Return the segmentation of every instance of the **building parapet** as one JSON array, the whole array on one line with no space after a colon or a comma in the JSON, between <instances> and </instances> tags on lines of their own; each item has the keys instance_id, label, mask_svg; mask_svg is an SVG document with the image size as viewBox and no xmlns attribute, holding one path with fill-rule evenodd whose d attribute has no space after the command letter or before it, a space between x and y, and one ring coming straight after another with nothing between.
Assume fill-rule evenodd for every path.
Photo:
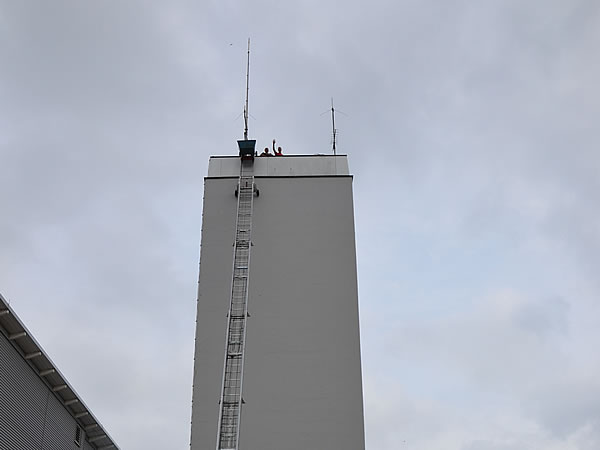
<instances>
[{"instance_id":1,"label":"building parapet","mask_svg":"<svg viewBox=\"0 0 600 450\"><path fill-rule=\"evenodd\" d=\"M263 176L278 177L319 176L350 176L349 172L347 155L284 155L286 156L256 157L254 163L254 176L259 177ZM212 178L239 177L240 169L240 159L236 156L212 156L209 161L208 174L207 178Z\"/></svg>"}]
</instances>

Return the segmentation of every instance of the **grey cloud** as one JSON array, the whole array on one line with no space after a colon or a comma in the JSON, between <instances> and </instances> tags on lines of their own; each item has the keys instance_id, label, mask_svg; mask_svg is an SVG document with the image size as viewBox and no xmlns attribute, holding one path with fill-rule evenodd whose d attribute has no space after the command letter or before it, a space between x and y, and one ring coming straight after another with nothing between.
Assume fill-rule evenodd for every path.
<instances>
[{"instance_id":1,"label":"grey cloud","mask_svg":"<svg viewBox=\"0 0 600 450\"><path fill-rule=\"evenodd\" d=\"M470 443L463 447L463 450L524 450L523 444L500 443L492 441L482 440L478 440ZM525 448L529 448L526 445Z\"/></svg>"},{"instance_id":2,"label":"grey cloud","mask_svg":"<svg viewBox=\"0 0 600 450\"><path fill-rule=\"evenodd\" d=\"M532 392L531 396L527 399L527 408L535 411L539 416L544 426L554 434L563 438L576 433L581 430L593 431L596 435L595 441L600 442L598 438L600 434L600 388L596 379L571 376L541 391Z\"/></svg>"},{"instance_id":3,"label":"grey cloud","mask_svg":"<svg viewBox=\"0 0 600 450\"><path fill-rule=\"evenodd\" d=\"M518 325L539 335L558 333L561 334L568 332L568 316L569 304L561 298L553 298L549 299L545 299L536 303L525 305L514 313L514 318Z\"/></svg>"}]
</instances>

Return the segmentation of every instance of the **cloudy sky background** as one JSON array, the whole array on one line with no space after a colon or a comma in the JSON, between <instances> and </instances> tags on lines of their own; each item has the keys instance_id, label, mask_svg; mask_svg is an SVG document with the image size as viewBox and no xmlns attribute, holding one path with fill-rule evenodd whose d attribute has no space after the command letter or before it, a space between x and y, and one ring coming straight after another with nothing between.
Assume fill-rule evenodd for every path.
<instances>
[{"instance_id":1,"label":"cloudy sky background","mask_svg":"<svg viewBox=\"0 0 600 450\"><path fill-rule=\"evenodd\" d=\"M234 154L241 134L247 37L252 37L250 135L264 146L276 137L286 153L329 153L332 128L326 111L333 96L338 110L339 152L348 154L354 179L367 444L367 450L597 450L600 446L600 178L599 132L600 96L600 4L594 0L372 1L303 0L294 2L173 1L0 1L0 290L123 450L186 449L189 439L196 292L203 182L209 154Z\"/></svg>"}]
</instances>

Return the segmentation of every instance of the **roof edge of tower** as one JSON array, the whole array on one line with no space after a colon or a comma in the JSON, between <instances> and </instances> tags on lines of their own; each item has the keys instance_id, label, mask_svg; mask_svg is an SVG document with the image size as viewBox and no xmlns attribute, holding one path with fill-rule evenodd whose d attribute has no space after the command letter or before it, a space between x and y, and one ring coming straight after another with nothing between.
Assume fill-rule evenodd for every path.
<instances>
[{"instance_id":1,"label":"roof edge of tower","mask_svg":"<svg viewBox=\"0 0 600 450\"><path fill-rule=\"evenodd\" d=\"M350 175L347 158L347 155L326 155L318 154L316 155L290 155L270 157L256 157L254 163L254 176L258 177L323 176L346 176ZM208 174L207 178L212 178L235 177L239 176L239 156L211 156L209 160Z\"/></svg>"}]
</instances>

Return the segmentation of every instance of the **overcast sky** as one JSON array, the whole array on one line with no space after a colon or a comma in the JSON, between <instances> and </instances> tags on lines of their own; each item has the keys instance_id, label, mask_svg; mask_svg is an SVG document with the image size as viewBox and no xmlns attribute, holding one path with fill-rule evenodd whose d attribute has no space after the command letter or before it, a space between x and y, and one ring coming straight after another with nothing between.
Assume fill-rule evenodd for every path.
<instances>
[{"instance_id":1,"label":"overcast sky","mask_svg":"<svg viewBox=\"0 0 600 450\"><path fill-rule=\"evenodd\" d=\"M367 450L597 450L600 446L600 157L598 153L600 104L600 4L595 0L496 0L252 1L0 0L0 291L123 450L188 449L189 442L196 295L203 184L209 155L235 154L243 126L246 39L251 36L250 136L265 146L275 137L287 154L329 153L332 127L326 112L333 96L338 110L339 152L348 154L354 179Z\"/></svg>"}]
</instances>

